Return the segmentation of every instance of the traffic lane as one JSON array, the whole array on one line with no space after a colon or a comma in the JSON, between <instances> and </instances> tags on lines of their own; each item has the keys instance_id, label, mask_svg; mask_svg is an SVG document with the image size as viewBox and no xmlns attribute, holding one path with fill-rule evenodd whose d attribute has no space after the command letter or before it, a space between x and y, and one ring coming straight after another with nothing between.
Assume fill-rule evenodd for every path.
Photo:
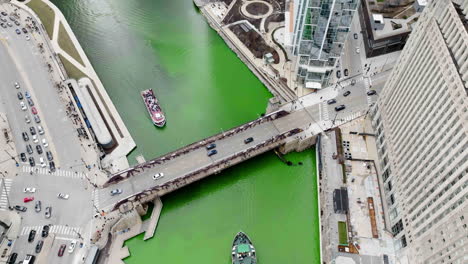
<instances>
[{"instance_id":1,"label":"traffic lane","mask_svg":"<svg viewBox=\"0 0 468 264\"><path fill-rule=\"evenodd\" d=\"M73 263L74 252L70 254L69 252L68 254L68 247L70 244L71 239L61 238L60 236L56 236L54 240L51 248L47 258L47 263ZM60 247L63 243L66 247L62 257L59 257L58 254Z\"/></svg>"},{"instance_id":2,"label":"traffic lane","mask_svg":"<svg viewBox=\"0 0 468 264\"><path fill-rule=\"evenodd\" d=\"M29 47L18 45L15 55L23 66L26 72L30 72L29 78L34 85L30 92L35 100L45 130L49 132L45 134L47 141L57 143L53 144L59 160L55 162L57 167L67 167L75 165L81 159L80 150L80 143L77 137L77 133L70 119L67 117L64 103L60 101L56 88L50 79L50 75L45 65L42 55L38 52L32 56L29 55L35 51L29 50Z\"/></svg>"}]
</instances>

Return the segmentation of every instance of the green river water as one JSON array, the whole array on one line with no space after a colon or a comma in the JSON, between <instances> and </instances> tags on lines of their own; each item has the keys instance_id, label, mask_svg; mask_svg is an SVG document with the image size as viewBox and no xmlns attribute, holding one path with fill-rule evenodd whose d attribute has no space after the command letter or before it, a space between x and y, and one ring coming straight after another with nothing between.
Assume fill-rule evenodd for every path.
<instances>
[{"instance_id":1,"label":"green river water","mask_svg":"<svg viewBox=\"0 0 468 264\"><path fill-rule=\"evenodd\" d=\"M137 144L137 148L129 157L130 163L135 163L135 156L142 154L147 159L158 156L198 140L256 118L264 112L270 95L268 91L208 25L191 0L53 0L66 17ZM258 157L173 193L163 197L164 207L155 237L145 242L138 236L126 242L132 255L124 261L129 264L160 263L230 264L230 251L232 240L237 232L242 230L250 236L256 246L260 264L319 263L319 247L315 150L309 150L302 153L292 153L285 157L296 163L302 161L304 166L286 166L271 152ZM148 88L153 88L166 114L167 126L161 130L152 125L138 92Z\"/></svg>"}]
</instances>

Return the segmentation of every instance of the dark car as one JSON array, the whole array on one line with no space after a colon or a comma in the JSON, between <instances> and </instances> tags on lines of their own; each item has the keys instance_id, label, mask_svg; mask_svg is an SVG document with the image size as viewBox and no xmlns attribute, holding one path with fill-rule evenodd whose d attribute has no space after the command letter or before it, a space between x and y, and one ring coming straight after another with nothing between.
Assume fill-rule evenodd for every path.
<instances>
[{"instance_id":1,"label":"dark car","mask_svg":"<svg viewBox=\"0 0 468 264\"><path fill-rule=\"evenodd\" d=\"M36 231L35 230L31 230L28 237L28 242L30 242L34 241L35 235L36 235Z\"/></svg>"},{"instance_id":2,"label":"dark car","mask_svg":"<svg viewBox=\"0 0 468 264\"><path fill-rule=\"evenodd\" d=\"M42 154L43 152L41 145L36 145L36 149L38 154Z\"/></svg>"},{"instance_id":3,"label":"dark car","mask_svg":"<svg viewBox=\"0 0 468 264\"><path fill-rule=\"evenodd\" d=\"M351 94L351 92L349 91L347 91L342 95L346 97L347 96Z\"/></svg>"},{"instance_id":4,"label":"dark car","mask_svg":"<svg viewBox=\"0 0 468 264\"><path fill-rule=\"evenodd\" d=\"M368 96L374 95L378 93L374 90L369 90L367 93Z\"/></svg>"},{"instance_id":5,"label":"dark car","mask_svg":"<svg viewBox=\"0 0 468 264\"><path fill-rule=\"evenodd\" d=\"M51 216L51 207L46 207L45 212L45 216L46 218L50 218Z\"/></svg>"},{"instance_id":6,"label":"dark car","mask_svg":"<svg viewBox=\"0 0 468 264\"><path fill-rule=\"evenodd\" d=\"M336 73L336 77L339 78L341 78L341 72L339 69Z\"/></svg>"},{"instance_id":7,"label":"dark car","mask_svg":"<svg viewBox=\"0 0 468 264\"><path fill-rule=\"evenodd\" d=\"M24 153L20 153L20 157L22 162L26 162L27 160L26 154Z\"/></svg>"},{"instance_id":8,"label":"dark car","mask_svg":"<svg viewBox=\"0 0 468 264\"><path fill-rule=\"evenodd\" d=\"M0 23L0 25L1 27L6 28L7 27L6 24L2 23Z\"/></svg>"},{"instance_id":9,"label":"dark car","mask_svg":"<svg viewBox=\"0 0 468 264\"><path fill-rule=\"evenodd\" d=\"M14 23L15 25L20 26L20 22L18 21L14 21Z\"/></svg>"},{"instance_id":10,"label":"dark car","mask_svg":"<svg viewBox=\"0 0 468 264\"><path fill-rule=\"evenodd\" d=\"M34 103L32 99L31 98L27 98L28 103L30 106L34 106Z\"/></svg>"},{"instance_id":11,"label":"dark car","mask_svg":"<svg viewBox=\"0 0 468 264\"><path fill-rule=\"evenodd\" d=\"M21 34L21 31L18 29L15 30L15 31L18 35Z\"/></svg>"},{"instance_id":12,"label":"dark car","mask_svg":"<svg viewBox=\"0 0 468 264\"><path fill-rule=\"evenodd\" d=\"M26 212L27 210L27 208L23 206L17 205L13 208L15 208L15 210L22 212Z\"/></svg>"},{"instance_id":13,"label":"dark car","mask_svg":"<svg viewBox=\"0 0 468 264\"><path fill-rule=\"evenodd\" d=\"M44 238L48 236L50 227L49 225L44 225L43 227L41 236Z\"/></svg>"},{"instance_id":14,"label":"dark car","mask_svg":"<svg viewBox=\"0 0 468 264\"><path fill-rule=\"evenodd\" d=\"M246 144L250 143L254 141L253 137L248 137L250 138L246 138L244 141L245 145Z\"/></svg>"},{"instance_id":15,"label":"dark car","mask_svg":"<svg viewBox=\"0 0 468 264\"><path fill-rule=\"evenodd\" d=\"M36 135L36 131L35 127L30 127L30 131L31 135Z\"/></svg>"},{"instance_id":16,"label":"dark car","mask_svg":"<svg viewBox=\"0 0 468 264\"><path fill-rule=\"evenodd\" d=\"M217 150L215 149L211 149L213 150L208 151L207 155L210 156L217 154Z\"/></svg>"},{"instance_id":17,"label":"dark car","mask_svg":"<svg viewBox=\"0 0 468 264\"><path fill-rule=\"evenodd\" d=\"M21 100L24 98L22 93L20 92L18 92L17 95L18 99Z\"/></svg>"},{"instance_id":18,"label":"dark car","mask_svg":"<svg viewBox=\"0 0 468 264\"><path fill-rule=\"evenodd\" d=\"M49 151L47 151L46 154L48 161L52 161L53 160L53 156L51 152Z\"/></svg>"},{"instance_id":19,"label":"dark car","mask_svg":"<svg viewBox=\"0 0 468 264\"><path fill-rule=\"evenodd\" d=\"M341 106L336 106L335 109L335 111L340 111L345 109L345 105L339 105Z\"/></svg>"},{"instance_id":20,"label":"dark car","mask_svg":"<svg viewBox=\"0 0 468 264\"><path fill-rule=\"evenodd\" d=\"M62 257L66 248L66 245L64 244L62 244L59 249L58 254L59 257Z\"/></svg>"},{"instance_id":21,"label":"dark car","mask_svg":"<svg viewBox=\"0 0 468 264\"><path fill-rule=\"evenodd\" d=\"M42 241L44 240L39 240L36 246L35 251L36 253L40 253L41 250L44 242Z\"/></svg>"},{"instance_id":22,"label":"dark car","mask_svg":"<svg viewBox=\"0 0 468 264\"><path fill-rule=\"evenodd\" d=\"M36 201L35 207L35 211L38 212L42 211L41 210L41 201Z\"/></svg>"},{"instance_id":23,"label":"dark car","mask_svg":"<svg viewBox=\"0 0 468 264\"><path fill-rule=\"evenodd\" d=\"M353 34L354 38L354 39L358 39L358 34L356 33Z\"/></svg>"},{"instance_id":24,"label":"dark car","mask_svg":"<svg viewBox=\"0 0 468 264\"><path fill-rule=\"evenodd\" d=\"M349 72L348 69L344 69L344 75L347 76L348 76Z\"/></svg>"},{"instance_id":25,"label":"dark car","mask_svg":"<svg viewBox=\"0 0 468 264\"><path fill-rule=\"evenodd\" d=\"M33 154L33 150L30 144L29 143L26 147L26 149L29 154Z\"/></svg>"},{"instance_id":26,"label":"dark car","mask_svg":"<svg viewBox=\"0 0 468 264\"><path fill-rule=\"evenodd\" d=\"M212 143L206 146L207 151L208 150L210 150L216 148L216 144L214 143Z\"/></svg>"},{"instance_id":27,"label":"dark car","mask_svg":"<svg viewBox=\"0 0 468 264\"><path fill-rule=\"evenodd\" d=\"M54 172L56 169L55 164L52 160L50 163L49 161L49 166L51 171Z\"/></svg>"},{"instance_id":28,"label":"dark car","mask_svg":"<svg viewBox=\"0 0 468 264\"><path fill-rule=\"evenodd\" d=\"M27 133L25 131L24 133L23 131L22 136L24 140L24 141L28 141L29 139L29 137Z\"/></svg>"},{"instance_id":29,"label":"dark car","mask_svg":"<svg viewBox=\"0 0 468 264\"><path fill-rule=\"evenodd\" d=\"M8 264L14 264L17 258L18 254L16 253L12 253L9 257L7 263Z\"/></svg>"},{"instance_id":30,"label":"dark car","mask_svg":"<svg viewBox=\"0 0 468 264\"><path fill-rule=\"evenodd\" d=\"M36 123L40 123L41 121L39 116L35 114L34 117L34 119Z\"/></svg>"},{"instance_id":31,"label":"dark car","mask_svg":"<svg viewBox=\"0 0 468 264\"><path fill-rule=\"evenodd\" d=\"M28 31L24 28L22 28L23 33L27 33Z\"/></svg>"},{"instance_id":32,"label":"dark car","mask_svg":"<svg viewBox=\"0 0 468 264\"><path fill-rule=\"evenodd\" d=\"M331 99L327 101L327 103L328 105L333 104L337 102L335 99Z\"/></svg>"},{"instance_id":33,"label":"dark car","mask_svg":"<svg viewBox=\"0 0 468 264\"><path fill-rule=\"evenodd\" d=\"M3 11L0 13L4 16L5 16L9 15L4 11Z\"/></svg>"},{"instance_id":34,"label":"dark car","mask_svg":"<svg viewBox=\"0 0 468 264\"><path fill-rule=\"evenodd\" d=\"M35 165L35 161L33 157L29 157L29 163L31 167L34 167Z\"/></svg>"}]
</instances>

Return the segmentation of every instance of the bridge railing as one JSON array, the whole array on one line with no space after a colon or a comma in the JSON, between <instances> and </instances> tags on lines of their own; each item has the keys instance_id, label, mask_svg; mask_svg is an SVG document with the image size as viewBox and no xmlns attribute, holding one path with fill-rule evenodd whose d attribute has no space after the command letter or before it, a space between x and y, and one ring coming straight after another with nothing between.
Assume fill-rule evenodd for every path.
<instances>
[{"instance_id":1,"label":"bridge railing","mask_svg":"<svg viewBox=\"0 0 468 264\"><path fill-rule=\"evenodd\" d=\"M128 202L142 201L146 198L149 202L155 194L160 196L164 194L179 188L214 173L217 173L229 166L230 162L234 162L237 158L245 158L263 148L267 148L269 150L275 147L285 139L303 131L302 129L296 128L268 139L259 144L237 153L207 166L188 173L178 178L160 185L157 185L122 200L115 204L113 210L117 210L121 205Z\"/></svg>"},{"instance_id":2,"label":"bridge railing","mask_svg":"<svg viewBox=\"0 0 468 264\"><path fill-rule=\"evenodd\" d=\"M104 185L104 187L117 183L126 179L145 170L162 164L177 157L188 153L194 150L204 147L209 144L216 141L226 138L254 127L265 122L269 122L285 116L289 114L289 112L285 110L278 110L280 111L273 112L269 114L257 119L233 128L223 133L220 133L193 143L169 153L159 157L146 162L116 173L110 176L108 181Z\"/></svg>"}]
</instances>

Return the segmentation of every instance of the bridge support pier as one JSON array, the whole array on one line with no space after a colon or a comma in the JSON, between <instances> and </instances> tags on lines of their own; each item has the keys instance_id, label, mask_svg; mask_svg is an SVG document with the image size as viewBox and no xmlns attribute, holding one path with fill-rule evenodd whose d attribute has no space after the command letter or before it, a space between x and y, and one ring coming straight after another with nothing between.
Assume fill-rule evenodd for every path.
<instances>
[{"instance_id":1,"label":"bridge support pier","mask_svg":"<svg viewBox=\"0 0 468 264\"><path fill-rule=\"evenodd\" d=\"M316 135L311 136L310 137L310 132L308 137L305 132L300 134L299 133L297 138L292 138L279 148L280 153L285 154L286 154L293 151L300 152L301 152L310 147L316 144L317 138L318 135Z\"/></svg>"}]
</instances>

